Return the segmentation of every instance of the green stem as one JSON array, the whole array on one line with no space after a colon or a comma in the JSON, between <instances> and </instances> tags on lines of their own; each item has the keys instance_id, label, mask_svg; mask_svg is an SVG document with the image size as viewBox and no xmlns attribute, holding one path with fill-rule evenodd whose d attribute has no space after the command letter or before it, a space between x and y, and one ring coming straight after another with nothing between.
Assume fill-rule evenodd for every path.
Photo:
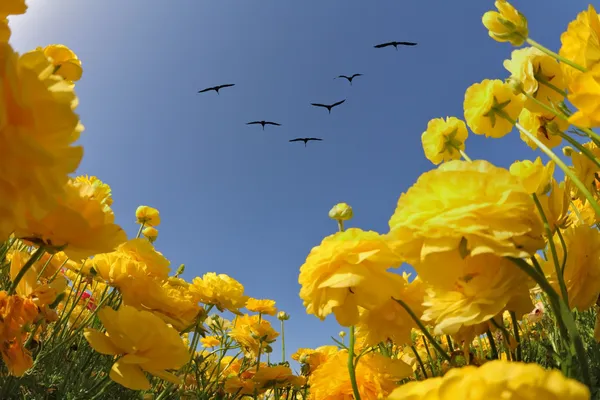
<instances>
[{"instance_id":1,"label":"green stem","mask_svg":"<svg viewBox=\"0 0 600 400\"><path fill-rule=\"evenodd\" d=\"M490 320L493 325L501 332L504 339L505 348L505 352L509 361L514 361L515 358L510 348L510 336L503 324L499 323L492 318L491 320Z\"/></svg>"},{"instance_id":2,"label":"green stem","mask_svg":"<svg viewBox=\"0 0 600 400\"><path fill-rule=\"evenodd\" d=\"M17 275L13 281L11 286L8 292L8 295L12 295L14 294L19 283L24 276L37 260L42 256L45 251L44 247L39 247L30 257L26 263L19 271Z\"/></svg>"},{"instance_id":3,"label":"green stem","mask_svg":"<svg viewBox=\"0 0 600 400\"><path fill-rule=\"evenodd\" d=\"M553 90L559 94L564 97L567 97L567 93L563 90L562 90L540 75L536 75L534 76L537 81L545 86L546 86Z\"/></svg>"},{"instance_id":4,"label":"green stem","mask_svg":"<svg viewBox=\"0 0 600 400\"><path fill-rule=\"evenodd\" d=\"M592 384L589 368L587 361L588 359L584 345L572 314L561 297L556 292L548 282L528 265L523 259L509 258L516 266L533 278L547 295L555 315L562 335L570 337L574 348L575 357L579 362L584 383L591 388Z\"/></svg>"},{"instance_id":5,"label":"green stem","mask_svg":"<svg viewBox=\"0 0 600 400\"><path fill-rule=\"evenodd\" d=\"M452 353L454 351L452 341L450 335L446 335L446 337L448 344L449 351Z\"/></svg>"},{"instance_id":6,"label":"green stem","mask_svg":"<svg viewBox=\"0 0 600 400\"><path fill-rule=\"evenodd\" d=\"M38 274L36 280L40 280L41 277L45 271L48 266L51 262L54 256L53 254L52 254L42 268Z\"/></svg>"},{"instance_id":7,"label":"green stem","mask_svg":"<svg viewBox=\"0 0 600 400\"><path fill-rule=\"evenodd\" d=\"M532 196L535 203L544 225L547 237L548 242L551 252L555 269L555 271L563 299L568 306L568 293L564 279L559 262L558 256L553 238L552 231L542 206L535 192Z\"/></svg>"},{"instance_id":8,"label":"green stem","mask_svg":"<svg viewBox=\"0 0 600 400\"><path fill-rule=\"evenodd\" d=\"M286 356L285 349L285 336L284 325L284 321L282 318L281 323L281 333L282 351L282 362L285 362L285 354Z\"/></svg>"},{"instance_id":9,"label":"green stem","mask_svg":"<svg viewBox=\"0 0 600 400\"><path fill-rule=\"evenodd\" d=\"M348 360L347 364L350 377L351 384L353 391L355 400L360 400L361 398L358 387L355 370L354 363L354 358L355 336L355 327L351 326L349 330L349 337Z\"/></svg>"},{"instance_id":10,"label":"green stem","mask_svg":"<svg viewBox=\"0 0 600 400\"><path fill-rule=\"evenodd\" d=\"M490 344L491 351L492 353L492 357L493 359L497 359L499 358L497 349L493 335L489 328L488 329L486 332L487 337Z\"/></svg>"},{"instance_id":11,"label":"green stem","mask_svg":"<svg viewBox=\"0 0 600 400\"><path fill-rule=\"evenodd\" d=\"M597 215L600 216L600 205L595 200L593 196L582 182L578 178L574 172L551 150L534 135L519 124L515 123L515 126L533 142L557 165L562 169L566 176L570 178L573 183L590 203ZM514 123L512 119L501 110L496 113L509 121Z\"/></svg>"},{"instance_id":12,"label":"green stem","mask_svg":"<svg viewBox=\"0 0 600 400\"><path fill-rule=\"evenodd\" d=\"M425 379L429 378L428 377L424 364L414 345L412 345L411 348L420 366L422 372Z\"/></svg>"},{"instance_id":13,"label":"green stem","mask_svg":"<svg viewBox=\"0 0 600 400\"><path fill-rule=\"evenodd\" d=\"M104 380L105 382L103 386L90 400L94 400L102 398L104 394L107 389L112 383L111 379L110 381L108 374ZM89 391L95 390L96 386Z\"/></svg>"},{"instance_id":14,"label":"green stem","mask_svg":"<svg viewBox=\"0 0 600 400\"><path fill-rule=\"evenodd\" d=\"M585 221L581 214L579 210L576 206L572 200L570 201L570 205L573 211L577 217L580 223L584 225Z\"/></svg>"},{"instance_id":15,"label":"green stem","mask_svg":"<svg viewBox=\"0 0 600 400\"><path fill-rule=\"evenodd\" d=\"M561 276L562 274L564 280L564 270L566 266L567 258L568 254L567 253L567 249L565 241L563 236L559 228L557 228L557 234L561 243L561 245L563 249L563 259L561 267Z\"/></svg>"},{"instance_id":16,"label":"green stem","mask_svg":"<svg viewBox=\"0 0 600 400\"><path fill-rule=\"evenodd\" d=\"M582 72L586 72L585 68L575 63L568 59L563 57L556 53L550 50L534 40L530 38L526 38L526 42L530 45L549 55L570 66Z\"/></svg>"},{"instance_id":17,"label":"green stem","mask_svg":"<svg viewBox=\"0 0 600 400\"><path fill-rule=\"evenodd\" d=\"M463 150L459 149L458 148L459 152L464 159L469 162L472 162L472 160Z\"/></svg>"},{"instance_id":18,"label":"green stem","mask_svg":"<svg viewBox=\"0 0 600 400\"><path fill-rule=\"evenodd\" d=\"M141 224L136 236L136 239L139 238L145 225L145 223L143 223Z\"/></svg>"},{"instance_id":19,"label":"green stem","mask_svg":"<svg viewBox=\"0 0 600 400\"><path fill-rule=\"evenodd\" d=\"M530 258L533 264L533 265L536 270L540 275L541 276L545 278L545 274L543 270L540 265L535 256L534 256Z\"/></svg>"},{"instance_id":20,"label":"green stem","mask_svg":"<svg viewBox=\"0 0 600 400\"><path fill-rule=\"evenodd\" d=\"M562 132L559 132L559 136L566 140L567 141L581 152L589 159L599 168L600 168L600 162L596 156L587 148L574 139L568 135Z\"/></svg>"},{"instance_id":21,"label":"green stem","mask_svg":"<svg viewBox=\"0 0 600 400\"><path fill-rule=\"evenodd\" d=\"M420 320L403 300L391 297L392 299L402 306L407 312L415 322L419 328L423 333L429 341L443 358L450 362L453 360L443 349L440 345L433 337L426 328Z\"/></svg>"},{"instance_id":22,"label":"green stem","mask_svg":"<svg viewBox=\"0 0 600 400\"><path fill-rule=\"evenodd\" d=\"M522 351L520 338L519 331L518 321L516 317L516 313L514 311L510 311L511 318L513 323L513 326L514 336L517 343L516 357L516 361L522 361Z\"/></svg>"},{"instance_id":23,"label":"green stem","mask_svg":"<svg viewBox=\"0 0 600 400\"><path fill-rule=\"evenodd\" d=\"M426 338L422 337L424 345L428 356L429 365L432 375L432 376L436 376L433 366L434 362L433 358L428 345L427 346L427 342Z\"/></svg>"}]
</instances>

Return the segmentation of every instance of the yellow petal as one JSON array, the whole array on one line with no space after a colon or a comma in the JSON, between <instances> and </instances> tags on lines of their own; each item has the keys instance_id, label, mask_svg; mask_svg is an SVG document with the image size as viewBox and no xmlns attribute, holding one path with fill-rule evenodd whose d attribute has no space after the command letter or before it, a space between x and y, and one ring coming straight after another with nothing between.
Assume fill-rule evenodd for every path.
<instances>
[{"instance_id":1,"label":"yellow petal","mask_svg":"<svg viewBox=\"0 0 600 400\"><path fill-rule=\"evenodd\" d=\"M136 365L122 363L119 359L112 367L109 375L112 380L122 385L123 386L133 390L149 390L151 386L143 371Z\"/></svg>"},{"instance_id":2,"label":"yellow petal","mask_svg":"<svg viewBox=\"0 0 600 400\"><path fill-rule=\"evenodd\" d=\"M102 354L111 355L116 355L121 352L111 341L105 334L99 331L89 328L84 329L84 336L92 348L96 351Z\"/></svg>"},{"instance_id":3,"label":"yellow petal","mask_svg":"<svg viewBox=\"0 0 600 400\"><path fill-rule=\"evenodd\" d=\"M138 356L132 354L128 354L126 355L120 359L120 361L126 364L140 364L145 363L150 361L150 359L144 357Z\"/></svg>"},{"instance_id":4,"label":"yellow petal","mask_svg":"<svg viewBox=\"0 0 600 400\"><path fill-rule=\"evenodd\" d=\"M181 384L182 382L181 378L180 378L173 374L169 372L162 370L154 370L146 369L146 371L153 375L157 377L175 384Z\"/></svg>"}]
</instances>

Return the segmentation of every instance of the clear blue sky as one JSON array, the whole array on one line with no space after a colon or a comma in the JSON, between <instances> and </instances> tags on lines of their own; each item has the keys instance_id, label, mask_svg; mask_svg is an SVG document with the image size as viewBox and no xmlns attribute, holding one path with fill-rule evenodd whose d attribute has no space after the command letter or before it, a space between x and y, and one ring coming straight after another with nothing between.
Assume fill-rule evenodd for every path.
<instances>
[{"instance_id":1,"label":"clear blue sky","mask_svg":"<svg viewBox=\"0 0 600 400\"><path fill-rule=\"evenodd\" d=\"M337 229L326 213L336 202L349 202L356 213L350 225L385 232L399 195L433 165L424 157L419 139L430 118L450 115L463 116L462 104L465 88L485 78L507 78L502 61L510 57L511 45L493 42L480 22L482 14L493 7L493 1L359 0L297 1L265 0L102 0L28 0L31 9L26 16L13 18L13 44L20 52L52 43L65 43L84 60L84 77L76 86L80 101L79 112L86 129L80 140L86 151L79 173L95 175L112 186L117 220L133 237L136 232L134 211L141 203L160 209L162 220L157 247L171 260L173 269L185 262L187 280L209 271L228 274L244 284L249 296L275 299L279 308L291 314L286 330L288 351L332 343L329 338L340 330L332 316L324 322L306 314L299 297L298 270L311 248ZM588 1L520 0L513 2L528 18L532 38L558 50L560 34ZM514 133L500 140L469 136L466 151L473 158L485 158L506 168L515 160L537 157ZM372 45L393 40L419 42L417 47L374 49ZM328 115L326 110L310 107L311 102L332 103L344 98L348 101ZM235 87L216 93L196 94L199 89L223 83L236 83ZM245 122L263 119L278 121L283 127L246 126ZM363 73L351 88L345 80L332 80L339 74ZM289 139L306 136L323 137L323 142L288 143Z\"/></svg>"}]
</instances>

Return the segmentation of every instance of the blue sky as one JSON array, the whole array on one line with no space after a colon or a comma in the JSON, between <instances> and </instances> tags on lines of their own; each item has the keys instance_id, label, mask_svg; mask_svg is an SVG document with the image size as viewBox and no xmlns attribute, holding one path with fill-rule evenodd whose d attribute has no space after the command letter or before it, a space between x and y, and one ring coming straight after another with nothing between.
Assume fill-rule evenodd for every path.
<instances>
[{"instance_id":1,"label":"blue sky","mask_svg":"<svg viewBox=\"0 0 600 400\"><path fill-rule=\"evenodd\" d=\"M86 151L79 173L95 175L112 186L117 220L133 238L136 232L134 211L141 203L158 208L163 218L156 247L171 260L173 269L185 262L187 280L210 271L229 274L244 284L249 296L275 299L279 308L291 314L286 328L287 350L329 344L340 329L332 316L324 322L306 314L299 297L298 270L311 248L337 229L326 213L337 201L352 204L356 216L348 225L385 232L398 198L424 172L434 167L424 156L419 139L431 117L461 116L465 88L485 78L507 78L502 61L510 57L511 45L492 41L480 21L483 13L494 6L492 1L471 0L462 2L411 0L360 1L194 0L102 0L31 0L28 15L13 18L13 44L20 52L53 43L67 44L84 60L84 78L76 85L81 104L78 109L86 129L80 140ZM513 2L528 18L532 38L556 50L560 47L559 35L588 1L522 0ZM536 156L514 133L500 140L469 136L466 151L473 158L485 158L500 166ZM417 47L374 49L372 45L393 40L419 42ZM235 87L216 93L196 94L199 89L224 83L236 83ZM331 103L347 98L347 102L331 112L309 106L311 102ZM245 122L264 119L280 122L282 127L245 126ZM364 73L351 86L344 80L333 80L339 74ZM322 137L323 142L288 143L289 139L307 136ZM280 356L276 345L274 359Z\"/></svg>"}]
</instances>

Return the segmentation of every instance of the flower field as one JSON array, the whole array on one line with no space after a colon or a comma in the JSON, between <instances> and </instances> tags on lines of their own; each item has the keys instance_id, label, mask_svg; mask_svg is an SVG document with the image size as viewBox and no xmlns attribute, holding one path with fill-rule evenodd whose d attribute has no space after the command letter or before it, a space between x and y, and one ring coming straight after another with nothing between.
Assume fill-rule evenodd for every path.
<instances>
[{"instance_id":1,"label":"flower field","mask_svg":"<svg viewBox=\"0 0 600 400\"><path fill-rule=\"evenodd\" d=\"M115 221L110 187L95 176L74 176L84 155L77 142L85 127L77 113L77 83L84 73L80 59L67 45L55 44L19 55L10 44L11 28L6 17L27 13L25 0L2 0L0 7L0 367L0 399L301 399L306 400L527 399L600 400L600 135L594 129L600 128L600 13L591 5L581 12L561 36L557 53L531 38L526 17L504 0L481 18L491 38L507 49L506 80L484 80L469 86L464 95L464 116L437 118L423 124L422 144L425 157L435 165L400 196L385 233L344 226L354 215L350 204L335 204L328 215L338 232L322 239L299 268L300 298L308 314L320 319L335 318L342 332L320 348L285 349L285 325L291 316L277 308L274 300L247 297L242 283L218 271L183 280L184 265L174 269L167 258L154 247L161 221L159 211L146 205L134 210L139 229L136 237L130 239ZM466 142L470 133L501 141L505 135L519 135L532 157L502 169L483 159L470 158ZM417 274L397 273L401 265L410 265ZM274 347L281 347L282 358L272 356ZM289 357L301 366L296 371Z\"/></svg>"}]
</instances>

